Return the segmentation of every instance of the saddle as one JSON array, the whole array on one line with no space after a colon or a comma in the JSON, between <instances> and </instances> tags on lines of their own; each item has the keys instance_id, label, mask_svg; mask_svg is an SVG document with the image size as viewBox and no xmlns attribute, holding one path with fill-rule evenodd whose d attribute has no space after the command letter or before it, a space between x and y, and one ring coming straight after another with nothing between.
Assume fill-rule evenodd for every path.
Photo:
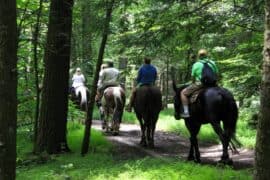
<instances>
[{"instance_id":1,"label":"saddle","mask_svg":"<svg viewBox=\"0 0 270 180\"><path fill-rule=\"evenodd\" d=\"M205 87L203 88L202 88L194 92L188 97L189 99L190 104L192 104L196 102L198 97L200 93L206 89L208 88Z\"/></svg>"}]
</instances>

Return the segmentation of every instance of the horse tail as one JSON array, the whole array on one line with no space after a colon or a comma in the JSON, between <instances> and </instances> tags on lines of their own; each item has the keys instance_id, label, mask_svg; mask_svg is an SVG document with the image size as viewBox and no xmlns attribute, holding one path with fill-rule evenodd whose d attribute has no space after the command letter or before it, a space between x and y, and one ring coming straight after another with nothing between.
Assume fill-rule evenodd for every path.
<instances>
[{"instance_id":1,"label":"horse tail","mask_svg":"<svg viewBox=\"0 0 270 180\"><path fill-rule=\"evenodd\" d=\"M119 122L121 122L122 113L123 113L124 104L124 100L123 100L121 95L121 91L119 88L118 90L114 89L113 93L115 106L115 111L113 117L114 115L113 119L119 119Z\"/></svg>"},{"instance_id":2,"label":"horse tail","mask_svg":"<svg viewBox=\"0 0 270 180\"><path fill-rule=\"evenodd\" d=\"M144 92L146 93L146 99L147 99L145 108L146 118L148 118L150 121L150 126L153 126L158 117L157 117L159 113L162 108L162 103L159 101L162 99L159 99L159 92L154 88L157 88L153 86L151 87L152 86L148 87L148 91ZM155 107L154 109L152 108Z\"/></svg>"},{"instance_id":3,"label":"horse tail","mask_svg":"<svg viewBox=\"0 0 270 180\"><path fill-rule=\"evenodd\" d=\"M87 104L87 89L85 88L80 88L81 98L80 106L81 105L82 106L86 104Z\"/></svg>"},{"instance_id":4,"label":"horse tail","mask_svg":"<svg viewBox=\"0 0 270 180\"><path fill-rule=\"evenodd\" d=\"M151 87L148 87L148 91L146 91L146 97L147 99L146 104L146 108L145 106L146 110L146 118L150 120L150 127L152 123L152 115L151 108L152 108L154 104L153 101L149 100L153 98L152 96L153 94Z\"/></svg>"},{"instance_id":5,"label":"horse tail","mask_svg":"<svg viewBox=\"0 0 270 180\"><path fill-rule=\"evenodd\" d=\"M237 122L238 116L238 108L235 100L233 96L228 90L224 89L222 89L222 96L225 102L225 107L223 107L226 112L223 113L226 114L226 120L223 121L224 125L224 128L225 132L230 140L234 150L235 148L236 150L234 143L235 143L239 146L241 146L241 143L236 139L235 135Z\"/></svg>"}]
</instances>

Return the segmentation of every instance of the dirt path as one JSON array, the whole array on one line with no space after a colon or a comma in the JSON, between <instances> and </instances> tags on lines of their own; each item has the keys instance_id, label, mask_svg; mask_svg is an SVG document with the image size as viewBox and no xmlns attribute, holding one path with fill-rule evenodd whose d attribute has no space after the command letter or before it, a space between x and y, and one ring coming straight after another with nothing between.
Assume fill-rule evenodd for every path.
<instances>
[{"instance_id":1,"label":"dirt path","mask_svg":"<svg viewBox=\"0 0 270 180\"><path fill-rule=\"evenodd\" d=\"M166 157L169 157L179 159L186 159L189 149L189 141L188 139L173 133L165 132L158 129L155 134L155 149L150 149L144 148L139 145L140 137L140 128L138 125L130 124L121 124L120 133L118 136L106 135L107 139L111 141L115 146L115 153L123 155L118 158L125 159L134 159L142 157L149 156L160 158L166 160ZM217 145L204 143L200 143L199 146L200 146L201 158L202 164L207 164L216 165L222 153L222 145ZM239 169L252 168L254 163L254 151L245 149L239 149L239 154L230 155L234 162L233 167L235 169ZM94 121L92 126L96 129L101 130L101 125L100 121Z\"/></svg>"}]
</instances>

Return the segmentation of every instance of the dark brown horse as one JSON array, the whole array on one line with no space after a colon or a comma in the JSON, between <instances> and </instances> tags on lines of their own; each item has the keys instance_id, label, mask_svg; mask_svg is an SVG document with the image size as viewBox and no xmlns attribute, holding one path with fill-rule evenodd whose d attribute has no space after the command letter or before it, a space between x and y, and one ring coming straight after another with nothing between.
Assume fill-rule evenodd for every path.
<instances>
[{"instance_id":1,"label":"dark brown horse","mask_svg":"<svg viewBox=\"0 0 270 180\"><path fill-rule=\"evenodd\" d=\"M120 124L122 119L123 111L125 103L125 93L122 87L118 86L116 87L109 87L104 90L102 101L101 100L102 105L100 108L101 120L103 121L102 125L102 129L106 129L106 132L112 131L113 135L115 135L119 134ZM109 126L109 119L111 119L111 126Z\"/></svg>"},{"instance_id":2,"label":"dark brown horse","mask_svg":"<svg viewBox=\"0 0 270 180\"><path fill-rule=\"evenodd\" d=\"M222 143L223 147L223 153L220 162L231 165L232 161L229 157L228 150L229 143L231 143L231 147L236 151L235 145L233 144L232 140L239 145L241 144L235 139L235 134L238 115L238 109L235 100L233 96L227 89L219 87L210 87L200 92L195 103L190 104L190 118L185 118L185 124L190 133L190 149L188 157L188 160L193 160L196 162L200 162L200 155L197 138L197 135L200 129L201 125L209 123L211 124L214 130L219 137ZM173 87L176 94L174 98L175 116L176 119L180 119L180 114L182 110L182 104L180 96L180 92L187 86L183 86L179 88L176 87L175 83L173 83ZM221 126L221 121L223 124L223 129Z\"/></svg>"},{"instance_id":3,"label":"dark brown horse","mask_svg":"<svg viewBox=\"0 0 270 180\"><path fill-rule=\"evenodd\" d=\"M140 123L141 131L141 140L140 144L145 147L148 146L152 148L154 147L154 133L159 114L162 108L162 104L161 93L158 87L145 85L137 89L134 104L134 109L137 117Z\"/></svg>"}]
</instances>

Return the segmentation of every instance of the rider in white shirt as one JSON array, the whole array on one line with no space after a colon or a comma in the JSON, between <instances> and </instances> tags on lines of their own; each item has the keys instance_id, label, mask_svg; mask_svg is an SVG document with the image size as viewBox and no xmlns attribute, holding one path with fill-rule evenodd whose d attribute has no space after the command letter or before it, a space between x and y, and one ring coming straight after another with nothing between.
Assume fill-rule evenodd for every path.
<instances>
[{"instance_id":1,"label":"rider in white shirt","mask_svg":"<svg viewBox=\"0 0 270 180\"><path fill-rule=\"evenodd\" d=\"M76 74L75 72L72 78L72 87L75 88L79 87L80 86L84 86L85 81L85 77L84 76L81 72L81 70L82 69L78 68L76 70Z\"/></svg>"}]
</instances>

